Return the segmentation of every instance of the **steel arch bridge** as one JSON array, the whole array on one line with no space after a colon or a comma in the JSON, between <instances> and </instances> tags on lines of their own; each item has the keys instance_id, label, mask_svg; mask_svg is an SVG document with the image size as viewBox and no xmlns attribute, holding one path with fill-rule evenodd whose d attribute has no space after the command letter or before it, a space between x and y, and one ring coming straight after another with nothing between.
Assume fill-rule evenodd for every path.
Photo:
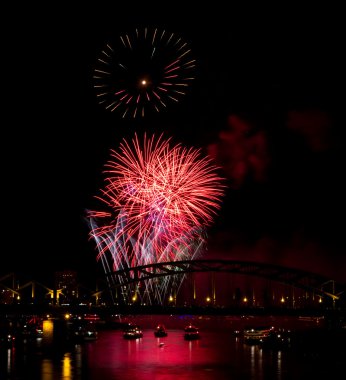
<instances>
[{"instance_id":1,"label":"steel arch bridge","mask_svg":"<svg viewBox=\"0 0 346 380\"><path fill-rule=\"evenodd\" d=\"M255 276L299 288L323 297L331 298L334 302L340 299L340 296L345 293L346 288L346 284L341 284L327 277L318 274L297 269L269 264L245 261L223 260L186 260L182 261L163 262L141 266L134 267L107 273L106 277L120 280L118 284L113 283L112 288L114 288L144 281L155 278L195 272L224 272L243 275Z\"/></svg>"}]
</instances>

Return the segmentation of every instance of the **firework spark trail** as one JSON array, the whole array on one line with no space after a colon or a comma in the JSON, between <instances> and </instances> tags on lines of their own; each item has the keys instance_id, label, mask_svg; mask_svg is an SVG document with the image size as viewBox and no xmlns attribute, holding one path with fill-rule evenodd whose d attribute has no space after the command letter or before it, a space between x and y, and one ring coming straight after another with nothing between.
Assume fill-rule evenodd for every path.
<instances>
[{"instance_id":1,"label":"firework spark trail","mask_svg":"<svg viewBox=\"0 0 346 380\"><path fill-rule=\"evenodd\" d=\"M125 140L121 143L119 151L111 151L111 158L106 165L106 183L99 198L106 206L109 211L90 211L88 215L91 229L90 236L95 239L99 254L98 259L111 255L106 266L118 270L161 262L191 259L200 252L205 241L204 232L207 226L211 224L214 216L219 208L224 189L216 168L207 157L201 157L200 151L192 148L188 149L179 145L171 146L171 139L164 140L162 136L149 138L144 133L144 138L141 142L136 134L131 144ZM160 280L160 287L156 286L157 281L149 280L146 286L147 293L154 292L156 299L161 301L168 288L170 280L168 276Z\"/></svg>"},{"instance_id":2,"label":"firework spark trail","mask_svg":"<svg viewBox=\"0 0 346 380\"><path fill-rule=\"evenodd\" d=\"M139 248L134 239L129 239L132 246L132 250L135 254L134 260L135 264L131 261L131 257L128 253L130 249L123 243L114 238L115 235L108 234L101 237L95 237L100 254L99 255L102 262L105 273L110 274L115 270L130 268L134 266L143 266L153 263L152 260L156 253L153 241L149 239L144 239L146 245ZM194 237L184 237L185 242L180 242L180 249L177 245L177 242L170 242L157 260L157 262L162 262L186 260L193 259L201 252L205 239L199 231L193 231ZM152 280L145 282L143 295L140 295L142 302L148 304L152 303L151 296L159 303L162 303L172 286L175 286L177 293L185 276L179 275L174 275L160 278L159 285ZM118 281L121 285L123 279L120 275L117 279L111 275L107 277L110 288L114 287ZM129 287L126 293L123 291L124 298L130 299L133 293L133 288ZM90 222L93 227L97 228L95 221L91 218ZM172 251L176 254L175 257L171 257L172 249L173 244L176 248ZM109 257L106 253L110 253Z\"/></svg>"}]
</instances>

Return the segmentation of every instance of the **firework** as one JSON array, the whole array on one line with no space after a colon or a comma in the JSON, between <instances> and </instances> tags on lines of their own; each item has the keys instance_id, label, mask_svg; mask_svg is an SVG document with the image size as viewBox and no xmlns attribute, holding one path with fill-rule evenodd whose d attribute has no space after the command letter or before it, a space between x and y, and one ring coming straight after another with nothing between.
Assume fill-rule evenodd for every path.
<instances>
[{"instance_id":1,"label":"firework","mask_svg":"<svg viewBox=\"0 0 346 380\"><path fill-rule=\"evenodd\" d=\"M142 145L136 134L131 144L125 140L121 143L119 151L111 151L111 158L105 166L106 181L99 198L105 206L105 211L89 211L88 215L91 227L90 236L95 239L98 249L98 259L102 259L107 271L115 270L161 262L192 259L199 253L205 240L205 230L212 222L215 214L219 208L223 192L222 180L217 173L217 169L208 157L202 157L200 150L171 144L171 139L164 140L162 134L157 140L154 136L147 138L145 134Z\"/></svg>"},{"instance_id":2,"label":"firework","mask_svg":"<svg viewBox=\"0 0 346 380\"><path fill-rule=\"evenodd\" d=\"M175 34L164 30L145 28L136 30L132 33L122 35L114 42L107 43L98 58L93 77L97 100L109 111L119 111L123 117L143 117L147 112L163 110L170 103L179 101L181 97L185 95L188 88L194 77L195 60L192 58L190 46L181 38Z\"/></svg>"}]
</instances>

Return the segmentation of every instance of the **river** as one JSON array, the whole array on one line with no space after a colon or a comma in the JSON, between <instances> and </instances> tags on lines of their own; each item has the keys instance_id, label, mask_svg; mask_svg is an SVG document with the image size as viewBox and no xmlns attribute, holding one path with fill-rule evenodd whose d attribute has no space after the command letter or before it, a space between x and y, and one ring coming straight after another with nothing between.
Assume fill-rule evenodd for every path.
<instances>
[{"instance_id":1,"label":"river","mask_svg":"<svg viewBox=\"0 0 346 380\"><path fill-rule=\"evenodd\" d=\"M344 365L346 358L346 350L343 340L319 339L321 331L326 331L322 321L318 318L292 319L284 317L266 317L260 321L257 317L195 316L157 316L127 316L128 321L138 323L142 328L144 337L134 340L125 340L121 329L100 329L97 340L79 344L45 347L40 341L18 344L0 350L0 379L51 380L71 379L92 380L185 380L189 379L202 380L249 380L277 380L344 379ZM234 333L246 326L265 324L287 329L294 329L302 334L313 331L312 340L304 340L303 344L282 348L264 348L257 344L246 344L242 336ZM200 339L191 341L184 340L184 326L190 322L200 327ZM156 338L153 333L156 323L164 323L168 331L168 337Z\"/></svg>"}]
</instances>

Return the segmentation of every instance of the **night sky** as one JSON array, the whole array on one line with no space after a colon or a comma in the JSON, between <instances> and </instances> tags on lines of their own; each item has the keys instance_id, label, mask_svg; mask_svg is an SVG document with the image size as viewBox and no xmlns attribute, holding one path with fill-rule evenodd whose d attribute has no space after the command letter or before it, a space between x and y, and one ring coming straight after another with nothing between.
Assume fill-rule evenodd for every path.
<instances>
[{"instance_id":1,"label":"night sky","mask_svg":"<svg viewBox=\"0 0 346 380\"><path fill-rule=\"evenodd\" d=\"M132 138L135 132L162 134L186 145L200 148L215 159L227 181L228 189L219 214L208 231L209 241L205 258L224 258L260 261L310 270L346 282L346 262L344 234L345 204L345 106L344 45L341 15L337 9L236 9L224 6L194 10L175 2L174 8L134 7L110 8L99 6L34 9L10 9L4 16L7 20L6 33L1 34L2 102L2 257L0 275L14 271L33 278L46 280L56 270L75 269L83 280L99 272L94 242L89 240L85 212L94 205L94 198L103 182L102 170L111 149L116 149L123 138ZM190 44L197 62L196 78L185 97L161 113L139 120L122 120L118 113L110 113L97 103L92 82L93 69L102 47L109 38L134 29L138 26L156 27L178 33Z\"/></svg>"}]
</instances>

